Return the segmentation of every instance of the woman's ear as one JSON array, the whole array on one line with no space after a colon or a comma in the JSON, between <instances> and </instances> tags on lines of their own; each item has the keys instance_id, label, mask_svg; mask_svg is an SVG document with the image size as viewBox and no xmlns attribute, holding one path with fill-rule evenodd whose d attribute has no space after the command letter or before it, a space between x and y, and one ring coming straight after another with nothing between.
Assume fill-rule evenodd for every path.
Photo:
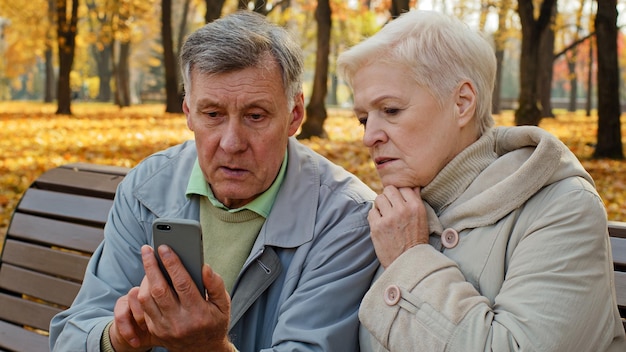
<instances>
[{"instance_id":1,"label":"woman's ear","mask_svg":"<svg viewBox=\"0 0 626 352\"><path fill-rule=\"evenodd\" d=\"M456 100L456 106L459 118L459 123L462 125L466 125L469 121L473 120L476 109L476 93L475 89L473 85L470 81L463 81L458 87L457 91Z\"/></svg>"}]
</instances>

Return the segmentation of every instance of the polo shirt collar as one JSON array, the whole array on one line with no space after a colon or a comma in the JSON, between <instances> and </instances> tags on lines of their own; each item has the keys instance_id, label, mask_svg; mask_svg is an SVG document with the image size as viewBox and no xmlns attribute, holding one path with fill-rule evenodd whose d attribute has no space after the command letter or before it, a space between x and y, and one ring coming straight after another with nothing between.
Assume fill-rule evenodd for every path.
<instances>
[{"instance_id":1,"label":"polo shirt collar","mask_svg":"<svg viewBox=\"0 0 626 352\"><path fill-rule=\"evenodd\" d=\"M270 187L257 198L242 207L234 209L229 209L218 200L215 197L210 186L204 177L197 158L194 163L189 180L186 192L187 198L193 194L207 197L213 206L232 212L240 211L245 209L250 210L266 218L268 217L282 183L285 177L288 159L288 152L286 151L279 173Z\"/></svg>"}]
</instances>

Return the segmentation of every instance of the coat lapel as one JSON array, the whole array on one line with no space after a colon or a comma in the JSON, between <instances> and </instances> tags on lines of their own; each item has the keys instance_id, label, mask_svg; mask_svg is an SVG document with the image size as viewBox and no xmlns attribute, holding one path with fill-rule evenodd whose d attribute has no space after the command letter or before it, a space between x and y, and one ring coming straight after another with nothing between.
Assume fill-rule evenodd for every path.
<instances>
[{"instance_id":1,"label":"coat lapel","mask_svg":"<svg viewBox=\"0 0 626 352\"><path fill-rule=\"evenodd\" d=\"M278 277L282 270L280 259L272 247L266 247L263 253L253 264L248 266L244 273L240 276L239 281L231 301L231 318L229 330L234 326L247 310L257 299L273 282Z\"/></svg>"}]
</instances>

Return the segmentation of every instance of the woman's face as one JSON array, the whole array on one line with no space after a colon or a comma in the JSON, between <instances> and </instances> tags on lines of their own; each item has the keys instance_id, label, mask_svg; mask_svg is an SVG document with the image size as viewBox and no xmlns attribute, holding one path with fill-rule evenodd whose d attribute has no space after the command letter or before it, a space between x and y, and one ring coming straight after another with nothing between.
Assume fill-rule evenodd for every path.
<instances>
[{"instance_id":1,"label":"woman's face","mask_svg":"<svg viewBox=\"0 0 626 352\"><path fill-rule=\"evenodd\" d=\"M404 66L378 62L374 62L357 70L353 78L354 106L355 114L365 128L363 139L364 145L368 147L382 182L383 186L392 185L398 187L423 187L429 184L444 166L466 146L474 140L468 141L470 121L473 121L474 93L471 84L464 82L447 97L442 108L428 90L418 85L409 69Z\"/></svg>"}]
</instances>

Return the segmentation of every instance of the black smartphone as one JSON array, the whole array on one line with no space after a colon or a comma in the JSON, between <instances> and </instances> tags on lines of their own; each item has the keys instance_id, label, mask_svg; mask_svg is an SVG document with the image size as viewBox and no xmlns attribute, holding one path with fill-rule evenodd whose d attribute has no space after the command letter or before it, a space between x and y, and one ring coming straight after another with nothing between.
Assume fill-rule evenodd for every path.
<instances>
[{"instance_id":1,"label":"black smartphone","mask_svg":"<svg viewBox=\"0 0 626 352\"><path fill-rule=\"evenodd\" d=\"M157 250L160 245L165 244L169 246L178 256L203 296L205 291L202 280L202 276L201 272L204 261L203 256L202 233L199 222L195 220L168 218L159 218L154 220L152 225L155 254L161 270L171 286L172 284L171 279L163 265Z\"/></svg>"}]
</instances>

